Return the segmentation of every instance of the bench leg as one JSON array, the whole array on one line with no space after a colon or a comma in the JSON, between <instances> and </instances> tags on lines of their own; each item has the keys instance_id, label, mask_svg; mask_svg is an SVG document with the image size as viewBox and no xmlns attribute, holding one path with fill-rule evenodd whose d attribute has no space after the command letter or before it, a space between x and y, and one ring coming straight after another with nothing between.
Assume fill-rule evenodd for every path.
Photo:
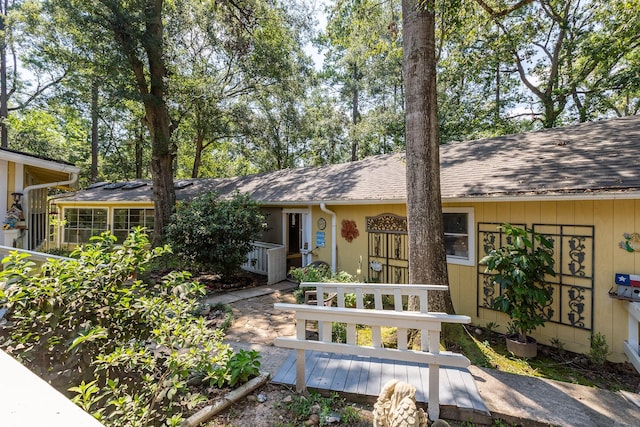
<instances>
[{"instance_id":1,"label":"bench leg","mask_svg":"<svg viewBox=\"0 0 640 427\"><path fill-rule=\"evenodd\" d=\"M296 392L301 393L306 392L305 371L305 350L297 349L296 352Z\"/></svg>"},{"instance_id":2,"label":"bench leg","mask_svg":"<svg viewBox=\"0 0 640 427\"><path fill-rule=\"evenodd\" d=\"M439 418L439 365L429 364L429 392L428 413L429 417L433 422Z\"/></svg>"}]
</instances>

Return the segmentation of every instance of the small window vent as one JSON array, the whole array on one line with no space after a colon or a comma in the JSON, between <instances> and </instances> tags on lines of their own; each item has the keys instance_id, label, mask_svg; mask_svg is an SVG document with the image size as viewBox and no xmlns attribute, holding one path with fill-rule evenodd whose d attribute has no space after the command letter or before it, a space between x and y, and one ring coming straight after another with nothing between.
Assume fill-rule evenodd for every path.
<instances>
[{"instance_id":1,"label":"small window vent","mask_svg":"<svg viewBox=\"0 0 640 427\"><path fill-rule=\"evenodd\" d=\"M120 188L126 185L126 182L115 182L117 183L112 183L105 186L104 185L104 189L108 190L112 190Z\"/></svg>"},{"instance_id":2,"label":"small window vent","mask_svg":"<svg viewBox=\"0 0 640 427\"><path fill-rule=\"evenodd\" d=\"M147 185L146 183L142 182L131 182L129 183L128 183L122 187L123 190L127 190L139 188Z\"/></svg>"},{"instance_id":3,"label":"small window vent","mask_svg":"<svg viewBox=\"0 0 640 427\"><path fill-rule=\"evenodd\" d=\"M187 181L182 181L180 182L175 182L174 185L174 189L179 190L190 186L193 185L193 182Z\"/></svg>"},{"instance_id":4,"label":"small window vent","mask_svg":"<svg viewBox=\"0 0 640 427\"><path fill-rule=\"evenodd\" d=\"M103 187L107 185L109 183L107 182L96 182L98 183L94 183L88 186L87 189L93 189Z\"/></svg>"}]
</instances>

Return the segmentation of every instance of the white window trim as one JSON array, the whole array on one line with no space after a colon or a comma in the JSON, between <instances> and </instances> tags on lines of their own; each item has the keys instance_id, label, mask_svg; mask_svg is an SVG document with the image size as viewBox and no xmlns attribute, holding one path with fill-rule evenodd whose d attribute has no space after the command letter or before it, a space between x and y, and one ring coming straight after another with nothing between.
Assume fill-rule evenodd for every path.
<instances>
[{"instance_id":1,"label":"white window trim","mask_svg":"<svg viewBox=\"0 0 640 427\"><path fill-rule=\"evenodd\" d=\"M78 210L81 209L106 210L107 222L107 231L111 231L111 209L106 207L98 206L69 206L60 209L60 217L64 220L66 216L66 210L74 209ZM60 234L60 243L67 245L80 245L85 244L90 242L70 242L66 240L65 235L65 231L68 229L66 224L62 224L59 226Z\"/></svg>"},{"instance_id":2,"label":"white window trim","mask_svg":"<svg viewBox=\"0 0 640 427\"><path fill-rule=\"evenodd\" d=\"M475 266L475 255L476 251L475 238L475 227L474 208L466 207L447 207L443 209L443 213L462 213L467 214L468 244L468 250L469 256L465 258L451 255L447 255L447 263L452 264L468 266Z\"/></svg>"}]
</instances>

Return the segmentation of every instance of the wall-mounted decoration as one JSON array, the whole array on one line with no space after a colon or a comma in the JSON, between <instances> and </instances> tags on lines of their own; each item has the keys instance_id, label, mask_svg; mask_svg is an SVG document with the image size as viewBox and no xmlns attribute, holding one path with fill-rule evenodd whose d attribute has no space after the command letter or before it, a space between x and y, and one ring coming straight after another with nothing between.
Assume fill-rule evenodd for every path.
<instances>
[{"instance_id":1,"label":"wall-mounted decoration","mask_svg":"<svg viewBox=\"0 0 640 427\"><path fill-rule=\"evenodd\" d=\"M629 252L640 252L640 233L623 233L625 240L621 241L619 245L621 248Z\"/></svg>"},{"instance_id":2,"label":"wall-mounted decoration","mask_svg":"<svg viewBox=\"0 0 640 427\"><path fill-rule=\"evenodd\" d=\"M356 222L352 220L343 220L342 223L341 235L347 242L351 242L359 236L359 232L357 228Z\"/></svg>"},{"instance_id":3,"label":"wall-mounted decoration","mask_svg":"<svg viewBox=\"0 0 640 427\"><path fill-rule=\"evenodd\" d=\"M326 219L322 217L320 217L317 221L317 226L319 230L325 230L326 226Z\"/></svg>"}]
</instances>

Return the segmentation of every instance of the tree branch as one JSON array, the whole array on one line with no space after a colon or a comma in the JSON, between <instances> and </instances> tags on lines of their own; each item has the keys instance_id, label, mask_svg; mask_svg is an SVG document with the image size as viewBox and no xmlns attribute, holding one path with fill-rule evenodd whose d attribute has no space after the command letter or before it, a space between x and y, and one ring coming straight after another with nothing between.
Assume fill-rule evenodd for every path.
<instances>
[{"instance_id":1,"label":"tree branch","mask_svg":"<svg viewBox=\"0 0 640 427\"><path fill-rule=\"evenodd\" d=\"M25 108L36 98L45 91L52 86L56 85L62 81L66 76L68 74L68 70L65 70L63 74L57 78L42 86L39 83L35 92L30 95L25 101L19 104L15 107L8 108L8 111L15 111L20 110Z\"/></svg>"},{"instance_id":2,"label":"tree branch","mask_svg":"<svg viewBox=\"0 0 640 427\"><path fill-rule=\"evenodd\" d=\"M484 0L475 0L480 6L482 8L493 18L499 18L508 15L516 10L533 2L535 0L521 0L516 4L500 11L493 10Z\"/></svg>"}]
</instances>

